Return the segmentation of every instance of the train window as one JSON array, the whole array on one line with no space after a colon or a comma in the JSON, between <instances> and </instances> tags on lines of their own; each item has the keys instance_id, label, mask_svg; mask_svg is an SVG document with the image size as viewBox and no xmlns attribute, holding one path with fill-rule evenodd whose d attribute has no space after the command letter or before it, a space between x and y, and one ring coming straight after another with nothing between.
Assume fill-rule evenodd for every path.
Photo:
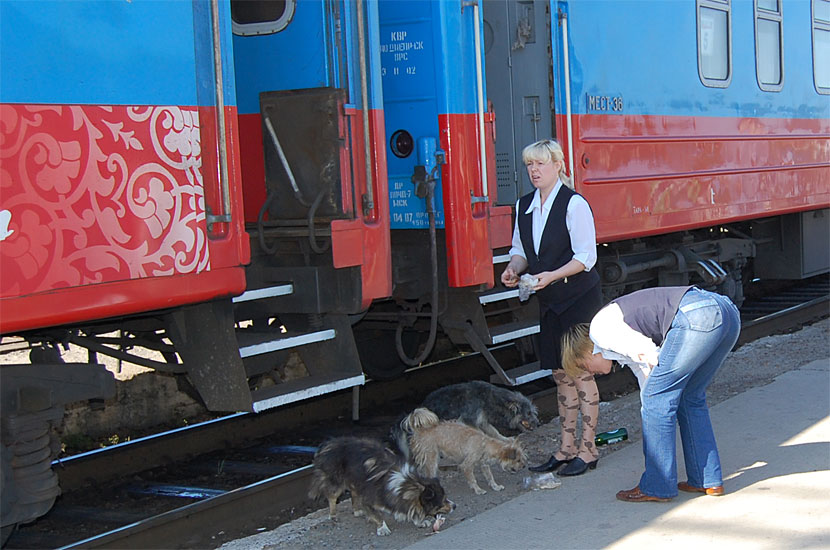
<instances>
[{"instance_id":1,"label":"train window","mask_svg":"<svg viewBox=\"0 0 830 550\"><path fill-rule=\"evenodd\" d=\"M697 0L697 24L698 68L700 78L704 85L712 87L728 87L731 80L731 0Z\"/></svg>"},{"instance_id":2,"label":"train window","mask_svg":"<svg viewBox=\"0 0 830 550\"><path fill-rule=\"evenodd\" d=\"M783 29L783 17L779 0L755 0L755 30L756 68L757 80L760 88L765 91L780 91L783 86L783 57L782 53Z\"/></svg>"},{"instance_id":3,"label":"train window","mask_svg":"<svg viewBox=\"0 0 830 550\"><path fill-rule=\"evenodd\" d=\"M814 81L817 92L821 94L830 94L830 0L812 0L812 7L813 21L812 28Z\"/></svg>"},{"instance_id":4,"label":"train window","mask_svg":"<svg viewBox=\"0 0 830 550\"><path fill-rule=\"evenodd\" d=\"M296 6L296 0L231 0L231 13L233 33L237 35L246 36L269 34L277 33L287 27L293 17Z\"/></svg>"}]
</instances>

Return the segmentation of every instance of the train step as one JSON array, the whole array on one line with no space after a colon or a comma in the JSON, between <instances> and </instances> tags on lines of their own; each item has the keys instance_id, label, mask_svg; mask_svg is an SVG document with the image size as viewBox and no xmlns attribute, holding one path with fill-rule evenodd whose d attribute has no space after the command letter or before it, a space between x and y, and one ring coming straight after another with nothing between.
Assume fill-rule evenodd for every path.
<instances>
[{"instance_id":1,"label":"train step","mask_svg":"<svg viewBox=\"0 0 830 550\"><path fill-rule=\"evenodd\" d=\"M513 289L497 288L492 290L483 292L479 294L478 298L481 305L484 305L518 297L519 293L518 289Z\"/></svg>"},{"instance_id":2,"label":"train step","mask_svg":"<svg viewBox=\"0 0 830 550\"><path fill-rule=\"evenodd\" d=\"M242 330L237 332L237 339L239 343L239 351L242 358L258 355L324 341L336 338L336 331L331 328L317 331L304 333L292 332L283 333L276 337L273 332L259 332L251 330Z\"/></svg>"},{"instance_id":3,"label":"train step","mask_svg":"<svg viewBox=\"0 0 830 550\"><path fill-rule=\"evenodd\" d=\"M317 375L289 381L279 384L255 390L252 394L254 412L259 412L283 405L325 394L365 384L365 378L362 373L356 374L352 372L342 372Z\"/></svg>"},{"instance_id":4,"label":"train step","mask_svg":"<svg viewBox=\"0 0 830 550\"><path fill-rule=\"evenodd\" d=\"M269 287L252 290L249 290L240 295L233 298L233 303L240 303L293 294L294 288L292 283L282 283Z\"/></svg>"},{"instance_id":5,"label":"train step","mask_svg":"<svg viewBox=\"0 0 830 550\"><path fill-rule=\"evenodd\" d=\"M530 321L517 321L501 325L490 327L489 332L489 345L494 345L507 342L535 334L540 333L540 325L534 320Z\"/></svg>"},{"instance_id":6,"label":"train step","mask_svg":"<svg viewBox=\"0 0 830 550\"><path fill-rule=\"evenodd\" d=\"M515 385L519 385L553 375L551 369L540 369L540 365L539 361L535 361L512 369L504 371L507 378L513 380ZM503 379L498 373L494 373L490 378L491 382L496 383L504 383Z\"/></svg>"},{"instance_id":7,"label":"train step","mask_svg":"<svg viewBox=\"0 0 830 550\"><path fill-rule=\"evenodd\" d=\"M490 341L486 343L475 330L472 325L468 325L464 331L464 337L474 350L478 352L483 356L494 372L491 377L491 381L511 386L517 386L525 383L552 375L552 371L545 369L540 369L538 361L519 366L511 369L504 369L492 353L488 346L539 333L539 325L534 321L518 321L490 329Z\"/></svg>"},{"instance_id":8,"label":"train step","mask_svg":"<svg viewBox=\"0 0 830 550\"><path fill-rule=\"evenodd\" d=\"M494 255L493 258L493 264L495 265L505 263L503 264L507 264L510 260L511 256L508 254L502 254L500 255Z\"/></svg>"}]
</instances>

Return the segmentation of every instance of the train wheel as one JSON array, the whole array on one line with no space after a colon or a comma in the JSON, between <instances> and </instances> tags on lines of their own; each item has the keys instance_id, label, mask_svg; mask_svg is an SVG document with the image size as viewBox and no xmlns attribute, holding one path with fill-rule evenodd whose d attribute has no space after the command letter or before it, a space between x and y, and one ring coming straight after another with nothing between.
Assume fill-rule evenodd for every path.
<instances>
[{"instance_id":1,"label":"train wheel","mask_svg":"<svg viewBox=\"0 0 830 550\"><path fill-rule=\"evenodd\" d=\"M355 331L355 340L364 373L374 380L390 380L401 376L408 367L399 358L395 342L395 335L393 330L367 329ZM421 333L405 329L402 335L402 344L407 355L414 357L419 350L421 342Z\"/></svg>"},{"instance_id":2,"label":"train wheel","mask_svg":"<svg viewBox=\"0 0 830 550\"><path fill-rule=\"evenodd\" d=\"M18 523L24 523L34 520L49 511L60 492L57 475L51 468L51 462L56 454L51 425L62 422L64 408L55 406L35 413L5 415L2 421L3 442L0 457L3 484L2 497L2 537L8 537Z\"/></svg>"}]
</instances>

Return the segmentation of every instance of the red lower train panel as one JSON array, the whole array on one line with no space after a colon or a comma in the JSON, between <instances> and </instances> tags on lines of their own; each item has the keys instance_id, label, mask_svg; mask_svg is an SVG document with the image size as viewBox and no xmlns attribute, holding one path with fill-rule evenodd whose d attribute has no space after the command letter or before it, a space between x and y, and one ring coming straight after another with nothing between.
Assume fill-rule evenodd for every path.
<instances>
[{"instance_id":1,"label":"red lower train panel","mask_svg":"<svg viewBox=\"0 0 830 550\"><path fill-rule=\"evenodd\" d=\"M447 163L442 167L442 175L449 286L461 287L484 284L491 288L494 283L491 242L489 232L490 220L488 214L489 204L472 202L471 198L482 196L481 173L477 124L477 114L450 114L438 116L441 135L441 147L445 151ZM495 202L494 194L489 202Z\"/></svg>"},{"instance_id":2,"label":"red lower train panel","mask_svg":"<svg viewBox=\"0 0 830 550\"><path fill-rule=\"evenodd\" d=\"M582 115L574 117L574 159L577 188L588 200L594 213L599 241L606 242L708 226L721 223L826 207L830 204L830 120L700 117ZM564 128L564 118L560 117L558 128Z\"/></svg>"},{"instance_id":3,"label":"red lower train panel","mask_svg":"<svg viewBox=\"0 0 830 550\"><path fill-rule=\"evenodd\" d=\"M215 110L195 107L161 106L16 105L0 104L0 255L0 333L112 316L241 293L244 289L243 264L249 260L248 240L244 238L238 165L234 161L236 144L235 108L227 108L230 188L232 222L208 232L205 209L221 213L219 183L215 170L204 170L203 161L212 166L217 154L208 144L215 143Z\"/></svg>"},{"instance_id":4,"label":"red lower train panel","mask_svg":"<svg viewBox=\"0 0 830 550\"><path fill-rule=\"evenodd\" d=\"M344 145L341 156L341 193L344 209L354 209L355 218L350 220L334 220L331 225L333 265L339 268L361 266L362 305L367 308L373 299L389 297L392 293L391 252L389 221L388 190L385 153L383 111L370 110L369 117L373 156L373 185L374 209L369 216L364 216L362 209L353 205L361 205L360 198L366 190L362 116L359 110L345 108L341 125ZM239 116L241 150L244 157L242 165L245 217L247 223L256 223L261 206L267 198L264 167L262 121L259 112Z\"/></svg>"},{"instance_id":5,"label":"red lower train panel","mask_svg":"<svg viewBox=\"0 0 830 550\"><path fill-rule=\"evenodd\" d=\"M368 308L372 300L392 296L391 245L390 220L385 150L385 135L383 111L369 110L370 148L373 153L371 166L372 174L372 193L374 205L368 216L363 214L361 198L367 190L363 121L361 111L346 108L346 124L352 137L350 149L348 139L343 140L347 145L341 160L343 171L343 182L348 181L348 174L354 174L353 196L350 186L344 185L343 194L345 203L347 197L351 197L351 203L355 205L356 220L336 220L332 222L332 250L334 267L361 266L362 308Z\"/></svg>"}]
</instances>

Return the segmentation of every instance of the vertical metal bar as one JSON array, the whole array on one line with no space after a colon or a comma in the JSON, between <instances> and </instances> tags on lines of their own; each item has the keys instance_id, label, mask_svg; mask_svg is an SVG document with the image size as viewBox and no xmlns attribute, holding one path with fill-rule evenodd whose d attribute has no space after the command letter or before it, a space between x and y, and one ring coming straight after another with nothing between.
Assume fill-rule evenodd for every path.
<instances>
[{"instance_id":1,"label":"vertical metal bar","mask_svg":"<svg viewBox=\"0 0 830 550\"><path fill-rule=\"evenodd\" d=\"M211 0L211 10L213 45L213 53L216 99L215 98L219 154L219 173L223 210L222 215L209 217L208 222L214 221L231 222L231 208L227 150L226 129L224 107L223 73L219 8L218 0Z\"/></svg>"},{"instance_id":2,"label":"vertical metal bar","mask_svg":"<svg viewBox=\"0 0 830 550\"><path fill-rule=\"evenodd\" d=\"M352 386L352 421L359 421L360 417L359 410L360 410L359 401L359 386Z\"/></svg>"},{"instance_id":3,"label":"vertical metal bar","mask_svg":"<svg viewBox=\"0 0 830 550\"><path fill-rule=\"evenodd\" d=\"M566 110L567 138L568 140L568 153L569 173L571 180L571 187L575 188L574 160L573 159L573 140L572 117L571 104L570 81L569 58L567 14L560 11L560 15L563 31L564 75Z\"/></svg>"},{"instance_id":4,"label":"vertical metal bar","mask_svg":"<svg viewBox=\"0 0 830 550\"><path fill-rule=\"evenodd\" d=\"M374 209L373 182L370 131L369 127L367 71L366 64L365 38L363 4L363 0L357 0L358 43L359 53L360 76L364 145L364 154L366 178L366 192L363 198L363 204L364 216L370 216Z\"/></svg>"},{"instance_id":5,"label":"vertical metal bar","mask_svg":"<svg viewBox=\"0 0 830 550\"><path fill-rule=\"evenodd\" d=\"M486 145L484 129L484 98L483 69L481 55L481 35L480 26L479 1L472 1L464 4L472 4L473 8L475 48L476 77L477 81L477 104L478 102L477 115L479 141L482 189L481 194L481 202L488 202L488 196Z\"/></svg>"}]
</instances>

